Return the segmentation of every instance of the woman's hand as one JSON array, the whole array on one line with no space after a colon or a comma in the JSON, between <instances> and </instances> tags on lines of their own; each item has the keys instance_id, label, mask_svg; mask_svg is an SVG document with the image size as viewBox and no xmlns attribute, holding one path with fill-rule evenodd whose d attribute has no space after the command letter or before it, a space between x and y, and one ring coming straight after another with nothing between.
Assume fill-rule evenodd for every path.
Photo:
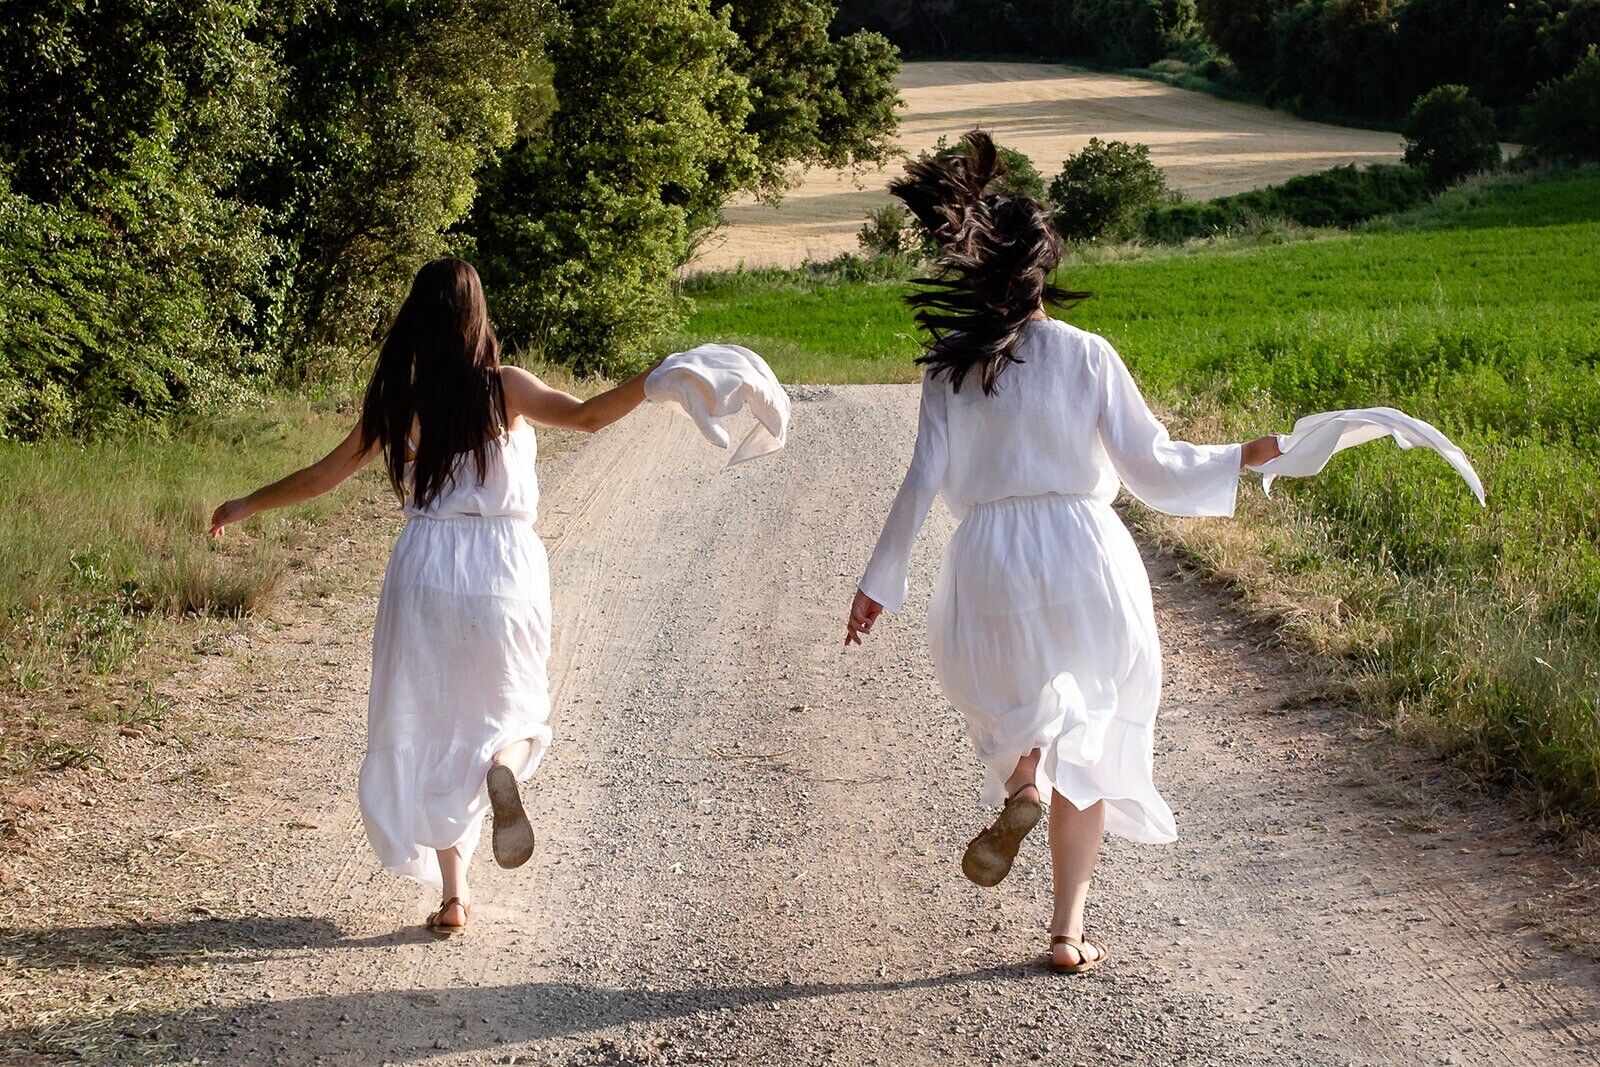
<instances>
[{"instance_id":1,"label":"woman's hand","mask_svg":"<svg viewBox=\"0 0 1600 1067\"><path fill-rule=\"evenodd\" d=\"M1277 434L1269 434L1245 443L1241 446L1240 468L1256 467L1281 455Z\"/></svg>"},{"instance_id":2,"label":"woman's hand","mask_svg":"<svg viewBox=\"0 0 1600 1067\"><path fill-rule=\"evenodd\" d=\"M228 501L217 507L211 518L210 537L217 538L223 535L226 526L243 522L254 513L246 499L242 498Z\"/></svg>"},{"instance_id":3,"label":"woman's hand","mask_svg":"<svg viewBox=\"0 0 1600 1067\"><path fill-rule=\"evenodd\" d=\"M860 645L861 635L870 633L872 626L883 610L882 605L858 589L855 595L847 623L846 646L852 643Z\"/></svg>"}]
</instances>

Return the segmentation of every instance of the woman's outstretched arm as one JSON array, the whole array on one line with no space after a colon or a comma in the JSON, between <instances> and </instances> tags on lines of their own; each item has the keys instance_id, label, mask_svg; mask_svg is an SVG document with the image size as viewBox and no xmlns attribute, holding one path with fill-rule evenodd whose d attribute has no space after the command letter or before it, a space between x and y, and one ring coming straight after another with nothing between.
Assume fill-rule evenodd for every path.
<instances>
[{"instance_id":1,"label":"woman's outstretched arm","mask_svg":"<svg viewBox=\"0 0 1600 1067\"><path fill-rule=\"evenodd\" d=\"M330 491L371 461L382 448L378 443L363 449L361 427L359 421L342 442L320 460L243 497L228 501L218 507L212 516L210 533L212 537L222 536L226 526L241 522L258 513L303 502Z\"/></svg>"},{"instance_id":2,"label":"woman's outstretched arm","mask_svg":"<svg viewBox=\"0 0 1600 1067\"><path fill-rule=\"evenodd\" d=\"M515 367L503 367L500 372L508 413L548 427L593 433L623 418L645 400L645 379L656 366L655 364L626 381L585 401L548 385L528 371Z\"/></svg>"}]
</instances>

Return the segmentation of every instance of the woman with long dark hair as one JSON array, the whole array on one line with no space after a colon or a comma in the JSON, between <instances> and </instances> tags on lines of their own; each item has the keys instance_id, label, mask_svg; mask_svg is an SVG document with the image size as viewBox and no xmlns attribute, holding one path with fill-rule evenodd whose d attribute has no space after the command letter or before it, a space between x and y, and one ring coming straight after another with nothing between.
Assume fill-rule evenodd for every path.
<instances>
[{"instance_id":1,"label":"woman with long dark hair","mask_svg":"<svg viewBox=\"0 0 1600 1067\"><path fill-rule=\"evenodd\" d=\"M1120 486L1159 511L1183 515L1231 515L1240 471L1278 454L1271 435L1242 445L1198 446L1172 440L1148 407L1120 357L1104 339L1046 316L1046 304L1068 304L1089 295L1057 289L1050 280L1063 252L1045 209L1025 196L989 191L1002 169L990 137L974 131L953 151L920 158L890 188L929 230L939 246L938 272L908 299L927 336L919 422L913 458L851 607L845 643L859 643L881 613L903 607L910 547L937 493L961 521L945 552L928 618L930 648L941 689L962 714L987 775L982 798L1004 809L967 847L961 867L973 882L992 887L1006 876L1048 793L1055 896L1050 943L1051 966L1078 974L1104 961L1106 948L1085 936L1084 910L1104 831L1146 843L1175 839L1174 817L1152 781L1152 729L1160 697L1161 663L1148 578L1134 542L1110 506Z\"/></svg>"},{"instance_id":2,"label":"woman with long dark hair","mask_svg":"<svg viewBox=\"0 0 1600 1067\"><path fill-rule=\"evenodd\" d=\"M215 510L211 535L264 510L292 505L329 491L380 455L408 519L389 560L376 620L368 714L368 749L360 771L360 807L369 839L385 868L442 889L442 903L426 922L438 934L464 931L471 901L466 872L488 807L493 809L493 856L504 867L518 867L531 856L535 839L519 795L519 783L534 771L550 743L547 665L551 635L548 558L534 527L538 501L534 424L593 433L625 416L644 399L644 373L586 401L550 387L529 372L501 364L478 273L464 260L443 257L422 266L382 345L356 427L323 460Z\"/></svg>"}]
</instances>

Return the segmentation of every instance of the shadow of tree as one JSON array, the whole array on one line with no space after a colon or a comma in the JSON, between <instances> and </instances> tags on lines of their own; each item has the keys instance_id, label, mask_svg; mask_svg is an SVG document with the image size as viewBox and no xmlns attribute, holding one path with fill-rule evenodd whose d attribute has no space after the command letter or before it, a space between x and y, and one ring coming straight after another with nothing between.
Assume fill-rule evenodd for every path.
<instances>
[{"instance_id":1,"label":"shadow of tree","mask_svg":"<svg viewBox=\"0 0 1600 1067\"><path fill-rule=\"evenodd\" d=\"M440 1048L459 1053L589 1033L620 1025L665 1022L699 1014L756 1009L792 1002L858 994L878 995L998 981L1049 982L1049 972L1038 965L1011 964L892 980L716 985L699 988L620 988L562 982L520 984L491 988L471 987L368 991L249 1003L231 1008L121 1013L113 1023L125 1035L173 1049L177 1058L198 1057L205 1062L408 1062L438 1055ZM29 1033L0 1030L0 1048L28 1046ZM275 1044L287 1035L293 1043Z\"/></svg>"},{"instance_id":2,"label":"shadow of tree","mask_svg":"<svg viewBox=\"0 0 1600 1067\"><path fill-rule=\"evenodd\" d=\"M243 918L210 918L194 920L46 928L0 928L0 959L7 967L73 969L171 965L222 958L238 963L259 961L284 950L332 948L381 948L428 941L431 936L418 925L367 938L347 938L336 924L325 918L309 916L263 916Z\"/></svg>"}]
</instances>

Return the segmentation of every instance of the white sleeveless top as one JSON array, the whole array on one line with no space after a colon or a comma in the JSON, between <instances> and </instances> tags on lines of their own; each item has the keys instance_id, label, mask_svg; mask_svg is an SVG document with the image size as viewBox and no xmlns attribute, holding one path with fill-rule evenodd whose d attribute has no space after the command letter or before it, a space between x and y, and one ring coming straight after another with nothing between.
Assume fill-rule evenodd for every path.
<instances>
[{"instance_id":1,"label":"white sleeveless top","mask_svg":"<svg viewBox=\"0 0 1600 1067\"><path fill-rule=\"evenodd\" d=\"M405 508L408 517L443 518L478 517L513 517L531 522L536 521L539 495L536 473L537 441L533 427L525 422L505 432L487 445L485 476L480 485L472 452L465 452L456 457L453 481L424 508L415 506L408 490ZM409 460L406 466L408 483L413 465Z\"/></svg>"}]
</instances>

